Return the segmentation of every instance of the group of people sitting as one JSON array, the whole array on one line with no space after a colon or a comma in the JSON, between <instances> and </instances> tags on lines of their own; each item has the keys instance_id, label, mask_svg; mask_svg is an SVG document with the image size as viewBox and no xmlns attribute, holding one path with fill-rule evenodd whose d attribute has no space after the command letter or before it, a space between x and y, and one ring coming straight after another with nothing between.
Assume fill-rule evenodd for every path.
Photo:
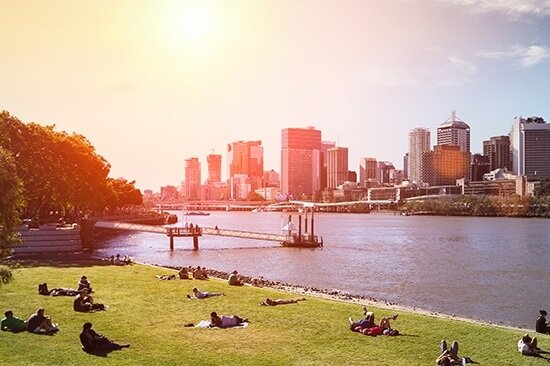
<instances>
[{"instance_id":1,"label":"group of people sitting","mask_svg":"<svg viewBox=\"0 0 550 366\"><path fill-rule=\"evenodd\" d=\"M127 255L124 255L124 258L121 258L119 253L115 256L111 256L109 259L109 262L113 265L119 265L117 266L128 265L132 263L132 262L131 258Z\"/></svg>"},{"instance_id":2,"label":"group of people sitting","mask_svg":"<svg viewBox=\"0 0 550 366\"><path fill-rule=\"evenodd\" d=\"M32 314L26 321L14 316L13 311L9 310L4 313L5 317L0 323L0 327L2 331L21 332L25 330L32 333L39 333L52 334L60 330L56 323L55 325L50 318L44 315L44 308L41 307L37 309L36 313Z\"/></svg>"},{"instance_id":3,"label":"group of people sitting","mask_svg":"<svg viewBox=\"0 0 550 366\"><path fill-rule=\"evenodd\" d=\"M73 307L74 311L81 312L89 312L102 310L106 309L105 305L100 303L95 303L93 298L90 294L92 291L91 283L88 280L86 276L82 276L79 283L78 288L79 289L78 294L73 301Z\"/></svg>"},{"instance_id":4,"label":"group of people sitting","mask_svg":"<svg viewBox=\"0 0 550 366\"><path fill-rule=\"evenodd\" d=\"M365 335L375 336L382 335L394 336L399 335L399 331L395 329L391 328L390 320L397 320L398 314L391 317L382 317L378 325L375 322L375 317L373 312L368 311L366 307L363 307L365 318L354 322L351 317L348 319L350 324L350 329L354 332L358 332Z\"/></svg>"}]
</instances>

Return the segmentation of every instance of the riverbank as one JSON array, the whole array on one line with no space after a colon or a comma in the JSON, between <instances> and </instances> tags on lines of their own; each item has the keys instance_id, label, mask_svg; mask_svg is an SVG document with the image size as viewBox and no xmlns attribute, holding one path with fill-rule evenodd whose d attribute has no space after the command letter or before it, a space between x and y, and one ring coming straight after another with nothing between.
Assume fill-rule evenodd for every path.
<instances>
[{"instance_id":1,"label":"riverbank","mask_svg":"<svg viewBox=\"0 0 550 366\"><path fill-rule=\"evenodd\" d=\"M15 281L0 288L0 301L6 309L11 308L17 316L26 317L40 306L61 326L61 331L53 337L42 337L27 333L16 334L0 332L0 342L11 346L0 349L0 359L7 364L43 364L70 365L75 364L154 365L219 365L419 365L434 364L440 339L460 341L460 353L486 365L501 364L540 365L545 360L523 357L517 353L516 344L523 331L449 319L400 310L400 316L392 325L404 334L397 337L370 337L349 331L347 317L361 318L361 308L355 300L343 299L337 294L308 293L304 296L266 287L232 287L222 280L159 281L154 275L177 273L173 270L154 266L137 264L122 267L109 265L107 261L23 261L14 269ZM95 288L95 300L108 306L108 311L89 314L77 313L72 310L72 298L39 296L36 290L37 283L47 282L50 287L74 287L84 273ZM92 321L95 329L118 341L131 343L130 349L111 353L105 359L81 352L78 336L84 321ZM208 318L211 311L227 314L237 314L251 320L250 326L244 329L215 330L183 327ZM306 301L297 304L274 307L262 307L257 304L266 297L277 298L306 297ZM189 300L184 296L190 292L193 286L205 291L223 292L226 296L200 300ZM395 309L379 304L368 307L378 318L395 313ZM550 336L539 336L541 348L550 348ZM323 296L339 298L346 301L334 301ZM26 352L12 352L22 348Z\"/></svg>"}]
</instances>

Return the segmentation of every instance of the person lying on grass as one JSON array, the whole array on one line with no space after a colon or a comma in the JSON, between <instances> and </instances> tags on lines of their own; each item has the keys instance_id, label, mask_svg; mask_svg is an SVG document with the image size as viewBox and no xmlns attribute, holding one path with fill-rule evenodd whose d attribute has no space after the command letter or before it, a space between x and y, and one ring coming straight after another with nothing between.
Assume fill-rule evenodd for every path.
<instances>
[{"instance_id":1,"label":"person lying on grass","mask_svg":"<svg viewBox=\"0 0 550 366\"><path fill-rule=\"evenodd\" d=\"M550 358L544 356L541 354L549 354L550 352L542 350L538 346L536 337L531 337L527 332L518 342L518 350L522 355L538 357L546 359L550 362Z\"/></svg>"},{"instance_id":2,"label":"person lying on grass","mask_svg":"<svg viewBox=\"0 0 550 366\"><path fill-rule=\"evenodd\" d=\"M295 299L275 299L275 300L268 298L267 297L264 301L260 302L259 306L273 306L289 304L294 304L299 302L300 301L305 301L306 299L305 298Z\"/></svg>"},{"instance_id":3,"label":"person lying on grass","mask_svg":"<svg viewBox=\"0 0 550 366\"><path fill-rule=\"evenodd\" d=\"M358 321L354 321L351 317L348 319L350 324L350 330L355 332L359 332L365 335L369 335L373 336L382 335L394 336L399 335L399 331L391 328L390 320L397 320L398 314L391 317L382 317L378 326L375 324L375 320L374 313L369 311L364 306L364 312L365 318Z\"/></svg>"},{"instance_id":4,"label":"person lying on grass","mask_svg":"<svg viewBox=\"0 0 550 366\"><path fill-rule=\"evenodd\" d=\"M156 278L160 280L176 280L177 278L177 276L175 275L155 275Z\"/></svg>"},{"instance_id":5,"label":"person lying on grass","mask_svg":"<svg viewBox=\"0 0 550 366\"><path fill-rule=\"evenodd\" d=\"M47 283L43 283L38 285L38 293L41 295L47 296L51 295L52 296L76 296L79 292L75 290L70 288L56 288L49 290L48 289Z\"/></svg>"},{"instance_id":6,"label":"person lying on grass","mask_svg":"<svg viewBox=\"0 0 550 366\"><path fill-rule=\"evenodd\" d=\"M80 341L82 345L83 350L89 353L93 353L108 352L114 350L118 350L130 347L130 344L121 345L116 343L104 336L96 332L92 328L92 323L86 322L83 326L83 330L80 334Z\"/></svg>"},{"instance_id":7,"label":"person lying on grass","mask_svg":"<svg viewBox=\"0 0 550 366\"><path fill-rule=\"evenodd\" d=\"M27 331L33 333L44 333L51 334L55 332L59 331L59 327L55 324L54 324L50 318L44 315L44 308L39 308L36 313L32 314L27 321Z\"/></svg>"},{"instance_id":8,"label":"person lying on grass","mask_svg":"<svg viewBox=\"0 0 550 366\"><path fill-rule=\"evenodd\" d=\"M15 333L20 332L26 330L27 326L27 322L14 316L12 311L9 310L4 313L5 317L0 323L0 327L2 331L10 331Z\"/></svg>"},{"instance_id":9,"label":"person lying on grass","mask_svg":"<svg viewBox=\"0 0 550 366\"><path fill-rule=\"evenodd\" d=\"M248 320L240 317L236 315L228 316L224 315L218 316L217 312L211 312L211 318L210 327L228 328L242 325L244 323L248 323Z\"/></svg>"},{"instance_id":10,"label":"person lying on grass","mask_svg":"<svg viewBox=\"0 0 550 366\"><path fill-rule=\"evenodd\" d=\"M84 288L80 292L75 298L73 302L73 310L80 312L88 312L100 310L105 310L105 306L103 304L95 303L92 296L88 294L88 289Z\"/></svg>"},{"instance_id":11,"label":"person lying on grass","mask_svg":"<svg viewBox=\"0 0 550 366\"><path fill-rule=\"evenodd\" d=\"M192 290L192 295L187 295L188 298L204 299L206 298L220 296L224 296L224 293L204 292L200 291L198 288L194 287Z\"/></svg>"},{"instance_id":12,"label":"person lying on grass","mask_svg":"<svg viewBox=\"0 0 550 366\"><path fill-rule=\"evenodd\" d=\"M453 340L450 351L447 347L447 344L445 340L442 340L440 344L440 354L436 360L436 364L442 366L446 366L465 365L468 363L476 363L468 357L464 357L462 358L458 356L458 342Z\"/></svg>"}]
</instances>

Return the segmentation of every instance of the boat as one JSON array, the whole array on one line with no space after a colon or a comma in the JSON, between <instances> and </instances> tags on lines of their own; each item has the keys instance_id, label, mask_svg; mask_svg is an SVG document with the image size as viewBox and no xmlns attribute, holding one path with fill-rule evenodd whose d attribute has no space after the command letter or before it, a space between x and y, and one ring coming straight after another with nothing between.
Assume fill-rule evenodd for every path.
<instances>
[{"instance_id":1,"label":"boat","mask_svg":"<svg viewBox=\"0 0 550 366\"><path fill-rule=\"evenodd\" d=\"M211 213L200 211L189 211L185 213L182 215L189 216L209 216L210 214Z\"/></svg>"},{"instance_id":2,"label":"boat","mask_svg":"<svg viewBox=\"0 0 550 366\"><path fill-rule=\"evenodd\" d=\"M323 241L322 237L319 237L315 235L309 235L305 234L300 236L296 234L293 235L286 238L288 239L281 243L284 247L307 248L317 248L323 246Z\"/></svg>"}]
</instances>

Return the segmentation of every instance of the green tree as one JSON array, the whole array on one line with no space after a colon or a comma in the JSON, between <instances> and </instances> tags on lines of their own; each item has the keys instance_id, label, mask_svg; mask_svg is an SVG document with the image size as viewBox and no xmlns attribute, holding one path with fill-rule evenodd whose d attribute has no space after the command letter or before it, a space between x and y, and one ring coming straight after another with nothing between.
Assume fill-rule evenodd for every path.
<instances>
[{"instance_id":1,"label":"green tree","mask_svg":"<svg viewBox=\"0 0 550 366\"><path fill-rule=\"evenodd\" d=\"M18 229L21 223L20 216L23 205L22 185L20 179L17 177L15 164L12 157L9 152L0 146L0 241L0 258L9 254L13 245L19 242ZM0 285L8 283L13 279L11 271L8 267L2 266L0 269Z\"/></svg>"},{"instance_id":2,"label":"green tree","mask_svg":"<svg viewBox=\"0 0 550 366\"><path fill-rule=\"evenodd\" d=\"M537 197L543 197L550 196L550 179L544 179L546 180L541 181L539 185L535 188L534 195Z\"/></svg>"},{"instance_id":3,"label":"green tree","mask_svg":"<svg viewBox=\"0 0 550 366\"><path fill-rule=\"evenodd\" d=\"M249 201L265 201L264 197L263 196L259 194L254 191L252 191L248 194L247 199Z\"/></svg>"},{"instance_id":4,"label":"green tree","mask_svg":"<svg viewBox=\"0 0 550 366\"><path fill-rule=\"evenodd\" d=\"M135 181L130 182L123 178L114 179L108 178L107 180L110 191L110 197L108 203L109 206L114 207L122 207L126 205L143 205L143 198L141 193L139 189L135 188Z\"/></svg>"}]
</instances>

